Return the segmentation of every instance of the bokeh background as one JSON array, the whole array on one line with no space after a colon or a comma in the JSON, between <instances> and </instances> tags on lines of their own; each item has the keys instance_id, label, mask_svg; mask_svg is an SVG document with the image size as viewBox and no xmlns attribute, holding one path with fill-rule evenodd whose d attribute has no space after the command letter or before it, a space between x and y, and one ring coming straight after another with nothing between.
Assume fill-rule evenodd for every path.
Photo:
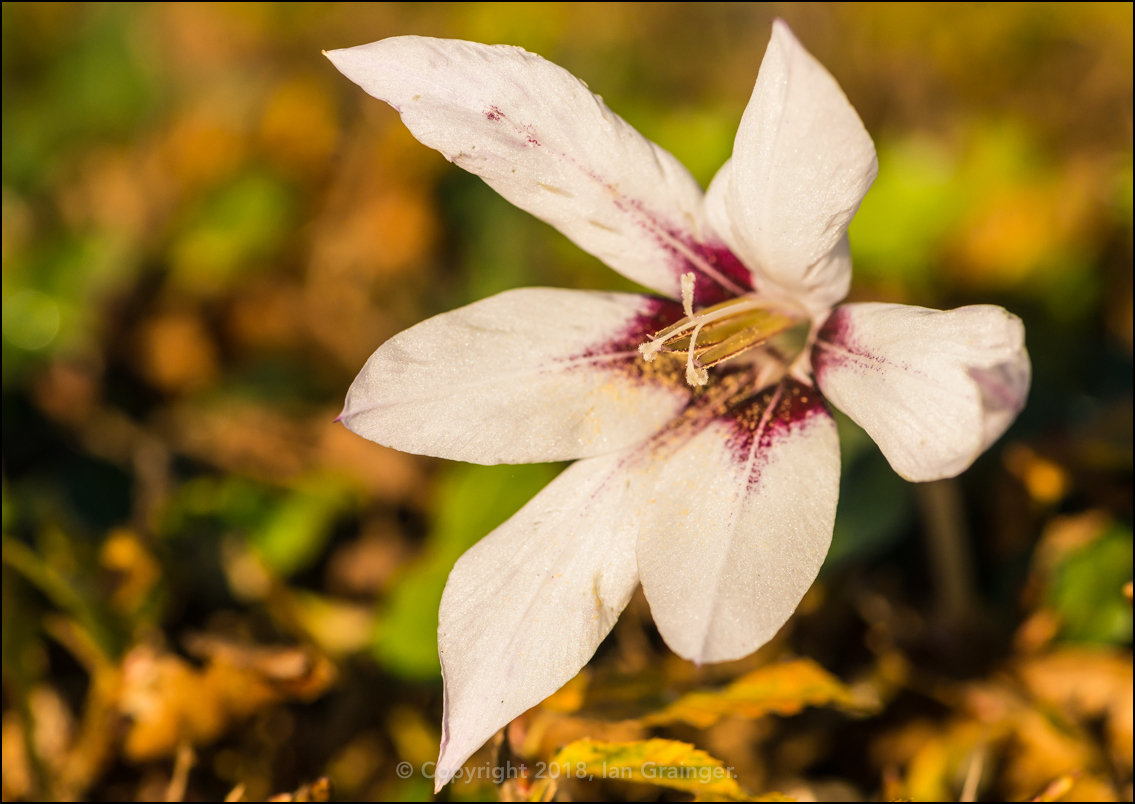
<instances>
[{"instance_id":1,"label":"bokeh background","mask_svg":"<svg viewBox=\"0 0 1135 804\"><path fill-rule=\"evenodd\" d=\"M958 480L914 487L897 478L864 433L840 419L844 470L835 540L820 580L776 641L744 661L698 669L667 652L639 595L587 670L563 692L521 718L471 763L538 763L578 737L623 741L655 736L690 742L733 768L744 791L817 799L959 798L1132 799L1132 8L1130 4L696 4L127 5L19 3L3 5L3 798L143 800L309 798L429 800L430 780L397 778L395 764L436 759L441 705L435 614L447 573L459 554L530 499L562 466L478 467L404 455L361 440L333 422L352 377L382 341L423 318L516 286L629 289L629 283L414 140L391 111L338 74L319 51L410 33L521 45L572 70L638 129L677 155L704 185L728 155L775 17L781 15L840 82L879 146L880 175L850 229L856 269L851 298L947 307L999 303L1025 319L1035 376L1029 405L1011 431ZM447 787L442 798L688 799L693 793L631 782L495 783L482 777ZM656 716L686 691L717 695L756 671L765 691L708 719Z\"/></svg>"}]
</instances>

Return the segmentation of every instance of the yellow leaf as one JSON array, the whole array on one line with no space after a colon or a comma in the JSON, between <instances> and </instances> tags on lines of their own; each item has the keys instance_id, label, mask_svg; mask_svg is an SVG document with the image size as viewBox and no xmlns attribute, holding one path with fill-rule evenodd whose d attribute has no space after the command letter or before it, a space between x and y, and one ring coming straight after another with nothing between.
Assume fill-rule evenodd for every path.
<instances>
[{"instance_id":1,"label":"yellow leaf","mask_svg":"<svg viewBox=\"0 0 1135 804\"><path fill-rule=\"evenodd\" d=\"M727 768L717 759L687 743L656 738L650 740L620 743L579 740L568 745L559 751L549 767L549 776L555 771L564 776L609 778L650 784L695 793L701 796L715 796L747 801L747 796L733 777L731 768Z\"/></svg>"},{"instance_id":2,"label":"yellow leaf","mask_svg":"<svg viewBox=\"0 0 1135 804\"><path fill-rule=\"evenodd\" d=\"M553 800L558 788L557 780L546 776L538 780L530 787L527 796L523 799L528 802L547 802Z\"/></svg>"},{"instance_id":3,"label":"yellow leaf","mask_svg":"<svg viewBox=\"0 0 1135 804\"><path fill-rule=\"evenodd\" d=\"M556 692L551 695L541 703L544 708L556 712L568 714L576 712L582 707L590 679L590 675L586 668Z\"/></svg>"},{"instance_id":4,"label":"yellow leaf","mask_svg":"<svg viewBox=\"0 0 1135 804\"><path fill-rule=\"evenodd\" d=\"M663 725L682 721L698 728L707 728L726 716L757 718L769 713L784 715L796 714L807 706L832 706L851 711L863 709L855 700L849 688L809 658L763 667L742 677L723 690L694 692L686 694L662 711L645 717L642 722L647 725Z\"/></svg>"}]
</instances>

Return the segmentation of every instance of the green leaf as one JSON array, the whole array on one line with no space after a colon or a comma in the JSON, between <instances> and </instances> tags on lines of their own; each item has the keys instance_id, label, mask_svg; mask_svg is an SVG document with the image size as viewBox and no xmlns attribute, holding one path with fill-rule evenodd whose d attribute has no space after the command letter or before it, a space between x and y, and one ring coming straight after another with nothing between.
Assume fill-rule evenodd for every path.
<instances>
[{"instance_id":1,"label":"green leaf","mask_svg":"<svg viewBox=\"0 0 1135 804\"><path fill-rule=\"evenodd\" d=\"M278 180L266 175L252 174L243 177L221 189L202 210L193 223L174 243L171 254L173 280L183 288L197 290L218 290L257 261L269 258L289 231L294 205L290 190Z\"/></svg>"},{"instance_id":2,"label":"green leaf","mask_svg":"<svg viewBox=\"0 0 1135 804\"><path fill-rule=\"evenodd\" d=\"M16 572L42 592L55 607L71 615L87 632L104 654L110 656L116 655L121 647L121 641L109 625L109 616L85 590L80 590L72 579L65 577L41 557L39 553L13 538L4 535L2 539L2 563Z\"/></svg>"},{"instance_id":3,"label":"green leaf","mask_svg":"<svg viewBox=\"0 0 1135 804\"><path fill-rule=\"evenodd\" d=\"M917 287L927 281L943 239L950 230L962 208L955 159L934 141L920 139L880 144L878 155L880 166L879 176L854 218L849 231L857 273L869 278L896 281Z\"/></svg>"},{"instance_id":4,"label":"green leaf","mask_svg":"<svg viewBox=\"0 0 1135 804\"><path fill-rule=\"evenodd\" d=\"M1131 531L1117 525L1106 533L1067 557L1055 572L1050 590L1050 603L1063 621L1062 638L1073 641L1125 644L1132 641L1132 611L1122 591L1124 585L1132 579L1133 541Z\"/></svg>"},{"instance_id":5,"label":"green leaf","mask_svg":"<svg viewBox=\"0 0 1135 804\"><path fill-rule=\"evenodd\" d=\"M353 497L341 483L330 479L316 479L285 500L260 527L250 535L250 545L267 566L281 576L288 576L311 565L319 556L329 537L335 521L353 502Z\"/></svg>"}]
</instances>

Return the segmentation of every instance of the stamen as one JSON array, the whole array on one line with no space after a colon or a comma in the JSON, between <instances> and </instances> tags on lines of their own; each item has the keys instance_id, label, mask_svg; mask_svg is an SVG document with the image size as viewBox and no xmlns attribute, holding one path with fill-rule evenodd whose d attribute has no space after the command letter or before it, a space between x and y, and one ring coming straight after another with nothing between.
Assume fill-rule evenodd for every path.
<instances>
[{"instance_id":1,"label":"stamen","mask_svg":"<svg viewBox=\"0 0 1135 804\"><path fill-rule=\"evenodd\" d=\"M657 332L638 348L644 360L651 363L660 352L686 355L686 381L694 387L708 384L708 369L751 350L767 350L781 363L784 359L769 339L783 338L785 333L806 320L802 312L782 304L751 296L738 297L694 312L693 307L696 274L689 272L680 277L682 301L685 317Z\"/></svg>"},{"instance_id":2,"label":"stamen","mask_svg":"<svg viewBox=\"0 0 1135 804\"><path fill-rule=\"evenodd\" d=\"M646 362L652 362L655 358L662 347L662 340L652 340L644 343L638 347L641 355Z\"/></svg>"},{"instance_id":3,"label":"stamen","mask_svg":"<svg viewBox=\"0 0 1135 804\"><path fill-rule=\"evenodd\" d=\"M696 276L693 272L689 272L682 275L680 281L682 302L685 314L687 318L694 318L693 303L694 288Z\"/></svg>"},{"instance_id":4,"label":"stamen","mask_svg":"<svg viewBox=\"0 0 1135 804\"><path fill-rule=\"evenodd\" d=\"M693 386L703 386L707 384L708 380L708 371L700 366L697 361L695 354L696 340L704 324L698 324L694 329L691 338L690 348L687 355L686 381ZM692 276L691 273L686 276Z\"/></svg>"}]
</instances>

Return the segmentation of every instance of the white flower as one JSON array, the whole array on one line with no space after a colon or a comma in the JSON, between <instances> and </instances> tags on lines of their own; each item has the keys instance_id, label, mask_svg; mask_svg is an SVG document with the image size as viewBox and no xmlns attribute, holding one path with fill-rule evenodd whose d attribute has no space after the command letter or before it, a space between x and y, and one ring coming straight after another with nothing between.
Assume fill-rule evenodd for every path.
<instances>
[{"instance_id":1,"label":"white flower","mask_svg":"<svg viewBox=\"0 0 1135 804\"><path fill-rule=\"evenodd\" d=\"M637 133L567 71L519 48L404 36L327 54L336 67L372 95L393 106L414 135L623 274L659 293L662 297L550 289L516 289L426 321L392 338L372 356L348 393L342 421L361 436L404 451L487 464L576 460L522 510L461 557L450 576L440 610L439 645L445 685L445 709L438 787L498 729L560 687L584 666L641 582L660 633L675 652L697 662L726 661L749 654L776 634L813 581L830 545L838 491L839 449L835 424L819 391L870 433L898 473L918 482L959 474L1005 430L1023 405L1031 375L1020 320L998 307L977 306L946 312L889 304L837 304L847 293L851 268L846 229L877 171L874 147L859 118L830 74L777 21L732 153L706 193L675 158Z\"/></svg>"}]
</instances>

